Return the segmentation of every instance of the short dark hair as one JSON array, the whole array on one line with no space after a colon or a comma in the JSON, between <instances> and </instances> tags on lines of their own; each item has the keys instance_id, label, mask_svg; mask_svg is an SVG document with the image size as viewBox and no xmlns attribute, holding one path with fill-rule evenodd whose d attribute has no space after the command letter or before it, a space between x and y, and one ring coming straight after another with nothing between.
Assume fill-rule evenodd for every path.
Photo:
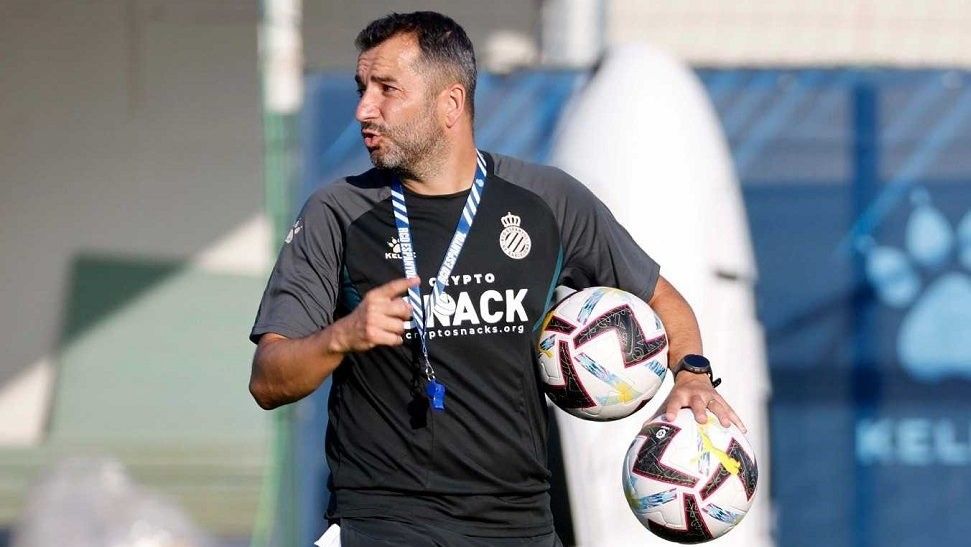
<instances>
[{"instance_id":1,"label":"short dark hair","mask_svg":"<svg viewBox=\"0 0 971 547\"><path fill-rule=\"evenodd\" d=\"M366 51L397 35L404 34L413 34L417 39L421 53L422 61L440 70L446 76L463 85L467 92L467 107L470 115L474 117L474 99L477 71L473 45L462 27L452 19L440 13L429 11L419 11L405 14L393 13L373 21L359 33L354 42L360 52Z\"/></svg>"}]
</instances>

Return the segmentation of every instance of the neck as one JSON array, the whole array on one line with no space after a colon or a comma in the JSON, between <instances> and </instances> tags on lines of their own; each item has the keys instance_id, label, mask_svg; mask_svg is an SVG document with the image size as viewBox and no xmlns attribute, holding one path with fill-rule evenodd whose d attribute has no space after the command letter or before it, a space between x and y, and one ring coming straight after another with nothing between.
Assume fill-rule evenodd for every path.
<instances>
[{"instance_id":1,"label":"neck","mask_svg":"<svg viewBox=\"0 0 971 547\"><path fill-rule=\"evenodd\" d=\"M477 153L474 143L469 141L466 145L454 148L446 153L434 166L425 173L418 174L412 173L402 174L402 184L409 190L415 193L425 195L448 195L468 190L472 185L477 166Z\"/></svg>"}]
</instances>

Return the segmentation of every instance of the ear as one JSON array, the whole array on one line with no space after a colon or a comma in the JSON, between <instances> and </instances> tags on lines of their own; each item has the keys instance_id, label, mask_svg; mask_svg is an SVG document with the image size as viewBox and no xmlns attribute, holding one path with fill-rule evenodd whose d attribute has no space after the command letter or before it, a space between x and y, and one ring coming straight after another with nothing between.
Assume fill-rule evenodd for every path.
<instances>
[{"instance_id":1,"label":"ear","mask_svg":"<svg viewBox=\"0 0 971 547\"><path fill-rule=\"evenodd\" d=\"M457 82L446 87L440 94L440 106L442 110L446 127L451 128L455 126L462 118L466 111L466 91L464 87Z\"/></svg>"}]
</instances>

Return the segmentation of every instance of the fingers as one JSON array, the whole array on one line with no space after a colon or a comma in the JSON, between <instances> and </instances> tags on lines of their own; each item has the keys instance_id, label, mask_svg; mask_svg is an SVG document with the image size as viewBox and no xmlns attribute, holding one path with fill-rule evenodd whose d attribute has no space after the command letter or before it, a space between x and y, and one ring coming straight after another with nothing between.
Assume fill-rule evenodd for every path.
<instances>
[{"instance_id":1,"label":"fingers","mask_svg":"<svg viewBox=\"0 0 971 547\"><path fill-rule=\"evenodd\" d=\"M741 418L737 416L734 412L731 412L731 421L740 429L742 433L747 433L747 428Z\"/></svg>"},{"instance_id":2,"label":"fingers","mask_svg":"<svg viewBox=\"0 0 971 547\"><path fill-rule=\"evenodd\" d=\"M676 386L663 405L663 420L672 421L676 419L678 412L681 408L690 408L695 419L700 424L708 423L709 417L707 411L711 411L718 419L722 427L729 427L732 423L744 433L748 432L744 424L728 403L712 388L702 389Z\"/></svg>"},{"instance_id":3,"label":"fingers","mask_svg":"<svg viewBox=\"0 0 971 547\"><path fill-rule=\"evenodd\" d=\"M727 405L720 400L714 399L709 403L708 407L717 417L722 427L728 427L732 422L730 417L733 413L728 409Z\"/></svg>"},{"instance_id":4,"label":"fingers","mask_svg":"<svg viewBox=\"0 0 971 547\"><path fill-rule=\"evenodd\" d=\"M665 411L664 419L668 421L675 421L678 411L684 406L679 399L674 397L669 397L669 398L665 405Z\"/></svg>"},{"instance_id":5,"label":"fingers","mask_svg":"<svg viewBox=\"0 0 971 547\"><path fill-rule=\"evenodd\" d=\"M389 299L405 294L409 288L420 285L420 278L416 277L410 278L402 278L393 280L369 291L367 295L372 295Z\"/></svg>"},{"instance_id":6,"label":"fingers","mask_svg":"<svg viewBox=\"0 0 971 547\"><path fill-rule=\"evenodd\" d=\"M364 349L369 349L376 346L390 346L401 345L403 341L404 326L403 322L392 317L384 316L386 317L376 317L369 321L365 328L363 336Z\"/></svg>"},{"instance_id":7,"label":"fingers","mask_svg":"<svg viewBox=\"0 0 971 547\"><path fill-rule=\"evenodd\" d=\"M405 322L398 318L389 315L385 317L377 318L373 321L373 326L377 329L375 330L386 332L397 335L402 335L405 330Z\"/></svg>"},{"instance_id":8,"label":"fingers","mask_svg":"<svg viewBox=\"0 0 971 547\"><path fill-rule=\"evenodd\" d=\"M397 346L403 344L403 337L399 334L388 331L380 331L382 332L375 333L370 336L370 340L373 346Z\"/></svg>"},{"instance_id":9,"label":"fingers","mask_svg":"<svg viewBox=\"0 0 971 547\"><path fill-rule=\"evenodd\" d=\"M709 403L708 408L718 417L720 424L724 427L728 427L733 423L743 433L747 433L747 429L739 417L723 398L719 396L714 399Z\"/></svg>"},{"instance_id":10,"label":"fingers","mask_svg":"<svg viewBox=\"0 0 971 547\"><path fill-rule=\"evenodd\" d=\"M406 300L398 298L389 302L385 312L388 316L398 319L400 324L401 321L406 321L410 319L412 314L412 307Z\"/></svg>"},{"instance_id":11,"label":"fingers","mask_svg":"<svg viewBox=\"0 0 971 547\"><path fill-rule=\"evenodd\" d=\"M690 400L690 407L694 415L695 419L699 424L706 424L708 420L707 410L708 402L702 395L693 395Z\"/></svg>"},{"instance_id":12,"label":"fingers","mask_svg":"<svg viewBox=\"0 0 971 547\"><path fill-rule=\"evenodd\" d=\"M727 403L722 402L726 410L726 416L728 420L737 427L743 433L747 433L747 429L746 427L740 418L734 411Z\"/></svg>"},{"instance_id":13,"label":"fingers","mask_svg":"<svg viewBox=\"0 0 971 547\"><path fill-rule=\"evenodd\" d=\"M697 422L702 424L707 423L706 400L702 395L697 393L690 395L682 390L681 392L673 392L664 405L664 419L668 421L672 421L676 418L678 411L682 408L690 408Z\"/></svg>"},{"instance_id":14,"label":"fingers","mask_svg":"<svg viewBox=\"0 0 971 547\"><path fill-rule=\"evenodd\" d=\"M347 341L342 343L342 351L366 351L378 346L395 346L403 344L403 334L406 328L405 324L412 316L412 307L401 295L420 283L420 278L415 277L397 279L368 291L361 302L347 318L348 321L342 331L347 333Z\"/></svg>"}]
</instances>

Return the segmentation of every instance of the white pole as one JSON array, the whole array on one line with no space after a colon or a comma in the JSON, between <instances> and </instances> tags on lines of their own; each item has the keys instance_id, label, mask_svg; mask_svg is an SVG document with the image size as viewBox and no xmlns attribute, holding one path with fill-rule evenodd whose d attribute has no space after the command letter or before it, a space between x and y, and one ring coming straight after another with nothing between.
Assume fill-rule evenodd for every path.
<instances>
[{"instance_id":1,"label":"white pole","mask_svg":"<svg viewBox=\"0 0 971 547\"><path fill-rule=\"evenodd\" d=\"M583 68L595 64L602 54L604 43L605 8L603 0L545 0L542 7L542 27L541 31L542 53L543 64L562 67Z\"/></svg>"},{"instance_id":2,"label":"white pole","mask_svg":"<svg viewBox=\"0 0 971 547\"><path fill-rule=\"evenodd\" d=\"M262 19L259 29L259 52L262 78L264 150L265 210L272 225L274 252L291 220L291 190L298 175L297 121L303 98L303 62L301 29L302 17L302 0L262 0ZM270 461L267 466L258 513L251 541L252 547L287 546L298 545L301 528L301 514L298 503L299 489L295 468L294 439L296 427L293 404L275 412L274 442Z\"/></svg>"},{"instance_id":3,"label":"white pole","mask_svg":"<svg viewBox=\"0 0 971 547\"><path fill-rule=\"evenodd\" d=\"M264 15L260 38L263 64L264 103L266 110L275 114L293 114L298 112L302 102L302 79L303 59L301 34L302 5L300 0L265 0L263 4Z\"/></svg>"}]
</instances>

